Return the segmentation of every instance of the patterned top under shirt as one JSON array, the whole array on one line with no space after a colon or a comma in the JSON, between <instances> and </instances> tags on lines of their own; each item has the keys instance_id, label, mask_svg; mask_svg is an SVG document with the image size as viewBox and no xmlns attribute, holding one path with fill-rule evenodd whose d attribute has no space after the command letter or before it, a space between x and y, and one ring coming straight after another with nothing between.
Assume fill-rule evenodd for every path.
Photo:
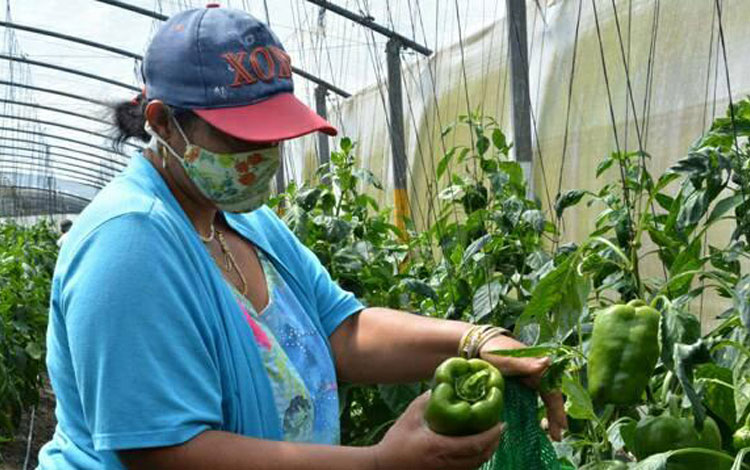
<instances>
[{"instance_id":1,"label":"patterned top under shirt","mask_svg":"<svg viewBox=\"0 0 750 470\"><path fill-rule=\"evenodd\" d=\"M263 311L258 313L246 297L242 295L232 283L228 282L247 322L252 330L270 380L285 441L337 445L340 441L339 402L334 362L324 339L320 335L293 293L288 287L273 265L259 249L258 254L267 282L269 303Z\"/></svg>"}]
</instances>

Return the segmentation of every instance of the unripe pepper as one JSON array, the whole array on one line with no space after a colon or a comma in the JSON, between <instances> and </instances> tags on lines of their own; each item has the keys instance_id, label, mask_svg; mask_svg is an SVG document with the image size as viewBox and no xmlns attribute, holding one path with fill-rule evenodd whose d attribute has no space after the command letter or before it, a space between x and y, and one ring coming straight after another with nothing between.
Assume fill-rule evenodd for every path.
<instances>
[{"instance_id":1,"label":"unripe pepper","mask_svg":"<svg viewBox=\"0 0 750 470\"><path fill-rule=\"evenodd\" d=\"M640 461L652 455L669 451L688 448L700 448L721 451L721 436L717 423L710 417L706 417L702 431L697 431L691 418L678 418L667 415L645 418L638 423L635 432L633 453ZM731 465L731 459L726 460L715 456L696 453L672 456L667 466L668 470L719 470Z\"/></svg>"},{"instance_id":2,"label":"unripe pepper","mask_svg":"<svg viewBox=\"0 0 750 470\"><path fill-rule=\"evenodd\" d=\"M655 368L660 353L658 337L660 314L640 300L634 300L626 305L620 304L612 306L598 313L594 321L588 364L588 387L589 393L595 402L601 404L632 405L639 401Z\"/></svg>"},{"instance_id":3,"label":"unripe pepper","mask_svg":"<svg viewBox=\"0 0 750 470\"><path fill-rule=\"evenodd\" d=\"M750 413L747 418L744 426L736 431L733 436L733 440L734 448L738 451L745 448L750 447Z\"/></svg>"},{"instance_id":4,"label":"unripe pepper","mask_svg":"<svg viewBox=\"0 0 750 470\"><path fill-rule=\"evenodd\" d=\"M480 359L466 359L455 357L445 360L436 370L434 376L434 385L425 412L424 417L430 429L439 434L454 436L476 434L491 428L499 422L503 406L504 379L499 371L489 363Z\"/></svg>"}]
</instances>

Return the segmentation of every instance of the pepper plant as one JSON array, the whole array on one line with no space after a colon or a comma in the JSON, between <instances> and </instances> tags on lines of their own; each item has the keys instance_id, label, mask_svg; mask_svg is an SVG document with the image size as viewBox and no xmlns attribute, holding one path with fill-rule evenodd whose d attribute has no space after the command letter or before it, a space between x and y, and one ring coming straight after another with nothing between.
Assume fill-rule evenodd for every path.
<instances>
[{"instance_id":1,"label":"pepper plant","mask_svg":"<svg viewBox=\"0 0 750 470\"><path fill-rule=\"evenodd\" d=\"M0 223L0 441L12 439L18 426L23 412L38 402L44 367L44 350L51 279L57 255L56 236L51 223L43 221L34 226L24 227L12 222Z\"/></svg>"}]
</instances>

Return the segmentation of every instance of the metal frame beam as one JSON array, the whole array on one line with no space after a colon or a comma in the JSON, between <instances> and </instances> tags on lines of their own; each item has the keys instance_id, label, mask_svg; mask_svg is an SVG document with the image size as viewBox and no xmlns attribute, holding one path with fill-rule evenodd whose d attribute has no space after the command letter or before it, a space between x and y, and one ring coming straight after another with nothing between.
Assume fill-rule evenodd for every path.
<instances>
[{"instance_id":1,"label":"metal frame beam","mask_svg":"<svg viewBox=\"0 0 750 470\"><path fill-rule=\"evenodd\" d=\"M373 18L360 15L350 11L340 6L324 0L307 0L307 1L353 21L391 39L396 39L405 47L407 47L423 55L428 56L432 55L432 50L398 33L375 22Z\"/></svg>"},{"instance_id":2,"label":"metal frame beam","mask_svg":"<svg viewBox=\"0 0 750 470\"><path fill-rule=\"evenodd\" d=\"M408 161L406 151L404 120L401 65L401 57L400 53L402 45L399 39L394 37L389 40L386 48L387 62L390 134L394 187L395 223L402 231L405 229L406 221L411 215L407 186L408 180Z\"/></svg>"},{"instance_id":3,"label":"metal frame beam","mask_svg":"<svg viewBox=\"0 0 750 470\"><path fill-rule=\"evenodd\" d=\"M317 136L318 144L318 160L320 165L330 162L330 145L328 136L320 131ZM317 114L327 120L327 104L326 100L328 91L325 87L319 86L315 88L316 110Z\"/></svg>"},{"instance_id":4,"label":"metal frame beam","mask_svg":"<svg viewBox=\"0 0 750 470\"><path fill-rule=\"evenodd\" d=\"M525 0L506 0L509 27L508 32L509 37L508 42L510 50L511 81L513 104L512 108L513 136L515 159L522 166L524 175L529 183L529 193L533 195L533 151L531 141L531 123L529 87L526 6Z\"/></svg>"},{"instance_id":5,"label":"metal frame beam","mask_svg":"<svg viewBox=\"0 0 750 470\"><path fill-rule=\"evenodd\" d=\"M89 161L80 159L75 157L39 149L33 149L4 145L0 144L0 149L5 149L9 150L31 152L43 157L48 153L48 155L70 160L81 163L90 163ZM72 167L92 172L92 175L99 177L113 177L118 174L112 168L99 167L108 171L106 173L99 170L98 168L74 163L70 163L54 159L50 159L51 162L63 163ZM45 165L47 161L43 159L37 158L35 159L39 161L41 166ZM24 155L19 155L18 158L35 158L35 156Z\"/></svg>"},{"instance_id":6,"label":"metal frame beam","mask_svg":"<svg viewBox=\"0 0 750 470\"><path fill-rule=\"evenodd\" d=\"M120 87L133 91L140 92L141 90L134 86L115 80L104 77L94 74L47 63L5 54L0 54L0 59L2 59L24 63L31 65L48 68L59 71L81 76Z\"/></svg>"},{"instance_id":7,"label":"metal frame beam","mask_svg":"<svg viewBox=\"0 0 750 470\"><path fill-rule=\"evenodd\" d=\"M29 118L4 114L0 114L0 118L20 120L59 127L92 135L97 136L103 138L107 140L111 140L110 136L74 126L70 126L49 121L40 120L32 118ZM142 147L136 145L125 141L124 145L128 145L133 147L137 149L142 149Z\"/></svg>"},{"instance_id":8,"label":"metal frame beam","mask_svg":"<svg viewBox=\"0 0 750 470\"><path fill-rule=\"evenodd\" d=\"M3 164L10 164L4 167L14 169L20 171L26 171L39 170L39 168L32 163L28 163L24 161L12 160L4 157L14 158L14 156L0 153L0 171L3 167ZM83 174L71 169L67 169L63 167L51 166L49 168L55 171L70 173L67 176L71 178L78 178L82 181L90 183L100 189L106 184L106 182L98 180L87 175ZM48 174L37 171L35 173L40 176L52 176L55 174L53 173ZM28 168L21 168L22 165Z\"/></svg>"},{"instance_id":9,"label":"metal frame beam","mask_svg":"<svg viewBox=\"0 0 750 470\"><path fill-rule=\"evenodd\" d=\"M116 0L96 0L98 2L117 7L159 20L166 21L169 17L165 15ZM316 76L294 66L291 67L294 73L315 83L318 85L323 86L337 94L345 98L349 98L351 94L324 80ZM137 56L141 59L143 57Z\"/></svg>"},{"instance_id":10,"label":"metal frame beam","mask_svg":"<svg viewBox=\"0 0 750 470\"><path fill-rule=\"evenodd\" d=\"M104 50L117 54L129 57L138 60L142 60L142 56L123 49L118 48L93 41L88 40L51 31L10 22L0 21L0 25L5 27L53 37Z\"/></svg>"},{"instance_id":11,"label":"metal frame beam","mask_svg":"<svg viewBox=\"0 0 750 470\"><path fill-rule=\"evenodd\" d=\"M49 188L45 188L29 186L4 185L0 182L0 190L7 188L25 190L34 190L38 191L51 192ZM79 195L74 194L67 191L59 190L55 189L54 192L69 197L80 200L80 201L91 202L91 199L88 199Z\"/></svg>"},{"instance_id":12,"label":"metal frame beam","mask_svg":"<svg viewBox=\"0 0 750 470\"><path fill-rule=\"evenodd\" d=\"M37 141L7 137L0 135L0 142L7 141L23 143L42 146L52 148L73 152L79 154L90 156L100 160L102 159L100 155L95 154L68 147L55 145ZM108 162L112 162L121 166L117 168L107 165L99 165L100 167L119 171L124 168L127 164L118 162L114 160L105 160Z\"/></svg>"},{"instance_id":13,"label":"metal frame beam","mask_svg":"<svg viewBox=\"0 0 750 470\"><path fill-rule=\"evenodd\" d=\"M57 90L40 87L3 80L0 80L0 85L4 85L49 93L70 98L88 102L94 104L104 106L108 106L107 103L79 95Z\"/></svg>"},{"instance_id":14,"label":"metal frame beam","mask_svg":"<svg viewBox=\"0 0 750 470\"><path fill-rule=\"evenodd\" d=\"M103 147L93 144L87 142L47 133L31 131L31 130L0 126L0 131L3 131L42 136L44 137L58 139L64 141L94 148L107 152L129 158L127 154L122 153L109 148ZM118 164L126 164L126 163L103 157L99 157L103 160Z\"/></svg>"},{"instance_id":15,"label":"metal frame beam","mask_svg":"<svg viewBox=\"0 0 750 470\"><path fill-rule=\"evenodd\" d=\"M45 161L34 155L27 155L14 152L15 149L8 149L9 151L4 152L0 150L0 155L14 159L18 159L18 163L22 164L33 165L43 171L44 168L59 169L73 172L100 182L105 184L108 180L106 175L100 175L94 170L70 163L56 160Z\"/></svg>"},{"instance_id":16,"label":"metal frame beam","mask_svg":"<svg viewBox=\"0 0 750 470\"><path fill-rule=\"evenodd\" d=\"M111 123L101 119L62 109L54 107L46 106L33 103L24 102L13 100L4 99L0 98L0 103L5 103L17 105L30 107L64 114L79 118L91 120L102 124L111 125Z\"/></svg>"}]
</instances>

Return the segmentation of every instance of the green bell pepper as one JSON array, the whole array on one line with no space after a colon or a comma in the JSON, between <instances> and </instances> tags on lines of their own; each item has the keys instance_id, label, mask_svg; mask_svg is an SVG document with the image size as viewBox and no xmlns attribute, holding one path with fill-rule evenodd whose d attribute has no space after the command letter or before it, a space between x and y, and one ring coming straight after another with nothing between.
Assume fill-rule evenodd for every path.
<instances>
[{"instance_id":1,"label":"green bell pepper","mask_svg":"<svg viewBox=\"0 0 750 470\"><path fill-rule=\"evenodd\" d=\"M499 422L503 406L504 379L499 371L489 363L480 359L466 359L455 357L448 359L438 366L434 375L434 385L425 412L424 417L430 429L439 434L455 436L475 434L491 428Z\"/></svg>"},{"instance_id":2,"label":"green bell pepper","mask_svg":"<svg viewBox=\"0 0 750 470\"><path fill-rule=\"evenodd\" d=\"M675 450L689 448L700 448L721 451L721 436L717 423L710 417L706 417L702 431L697 431L691 418L678 418L666 415L655 417L648 417L640 421L635 429L633 453L640 461L654 454ZM720 457L697 453L678 455L671 457L667 466L668 470L702 470L709 469L716 470L731 466L731 459L725 460Z\"/></svg>"},{"instance_id":3,"label":"green bell pepper","mask_svg":"<svg viewBox=\"0 0 750 470\"><path fill-rule=\"evenodd\" d=\"M748 414L745 425L741 428L736 431L733 436L733 440L734 448L738 451L745 448L750 447L750 414Z\"/></svg>"},{"instance_id":4,"label":"green bell pepper","mask_svg":"<svg viewBox=\"0 0 750 470\"><path fill-rule=\"evenodd\" d=\"M595 317L588 360L588 390L593 400L599 404L632 405L640 400L656 365L660 353L658 336L660 316L659 312L639 300L634 300L626 305L618 304L599 312Z\"/></svg>"}]
</instances>

